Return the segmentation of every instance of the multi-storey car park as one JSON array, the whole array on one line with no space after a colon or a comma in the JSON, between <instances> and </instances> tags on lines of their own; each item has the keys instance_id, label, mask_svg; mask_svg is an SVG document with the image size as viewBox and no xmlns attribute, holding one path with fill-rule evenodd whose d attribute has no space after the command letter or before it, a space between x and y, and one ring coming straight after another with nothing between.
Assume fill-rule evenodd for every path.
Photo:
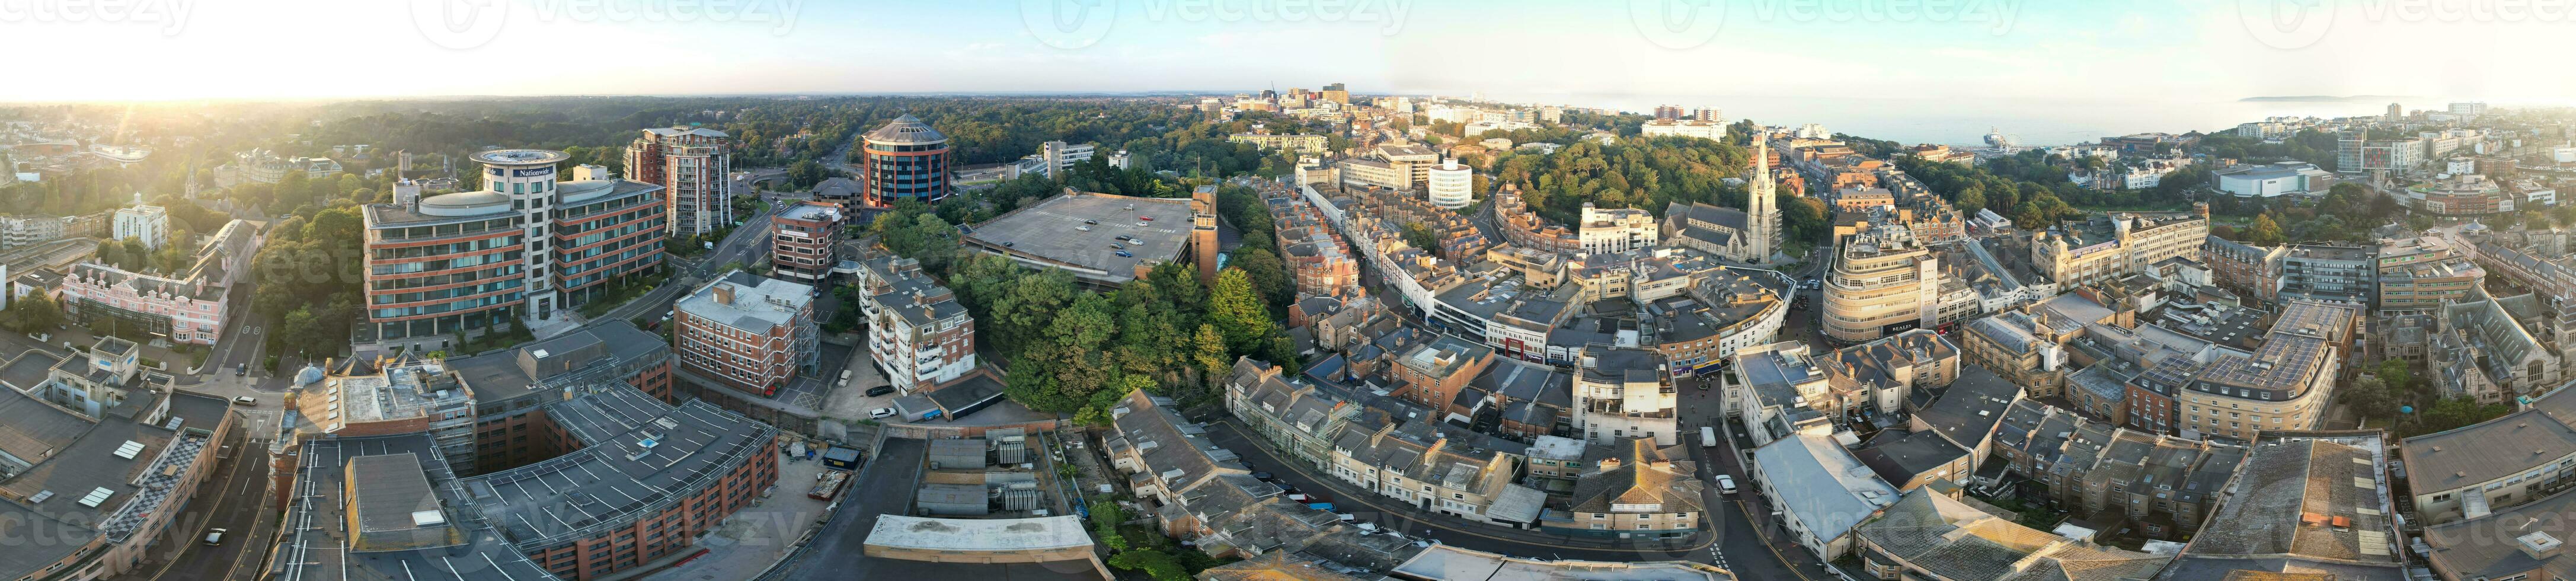
<instances>
[{"instance_id":1,"label":"multi-storey car park","mask_svg":"<svg viewBox=\"0 0 2576 581\"><path fill-rule=\"evenodd\" d=\"M572 449L559 455L514 466L483 465L483 475L460 475L433 431L339 438L302 426L272 446L272 464L291 476L283 489L285 526L268 561L270 579L594 579L636 569L681 552L776 482L777 470L776 428L695 400L674 406L636 387L615 360L594 362L609 373L564 373L533 385L496 381L491 390L506 394L545 393L531 411ZM465 385L478 375L433 364L426 369L408 369ZM523 354L541 359L556 355L533 347Z\"/></svg>"},{"instance_id":2,"label":"multi-storey car park","mask_svg":"<svg viewBox=\"0 0 2576 581\"><path fill-rule=\"evenodd\" d=\"M367 314L356 335L356 353L450 349L461 333L469 338L503 323L541 325L565 320L562 313L604 293L608 282L659 268L665 239L664 186L608 178L603 167L581 166L572 180L557 182L556 165L570 158L560 151L522 149L485 151L472 157L485 165L485 188L364 206Z\"/></svg>"}]
</instances>

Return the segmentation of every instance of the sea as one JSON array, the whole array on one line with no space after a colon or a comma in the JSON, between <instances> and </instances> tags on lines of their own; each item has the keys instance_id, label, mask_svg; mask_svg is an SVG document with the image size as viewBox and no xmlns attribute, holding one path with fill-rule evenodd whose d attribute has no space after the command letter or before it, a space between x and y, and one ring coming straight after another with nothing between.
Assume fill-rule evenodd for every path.
<instances>
[{"instance_id":1,"label":"sea","mask_svg":"<svg viewBox=\"0 0 2576 581\"><path fill-rule=\"evenodd\" d=\"M1751 119L1765 125L1791 126L1815 123L1832 132L1910 144L1980 145L1988 133L2002 133L2023 146L2069 145L2142 132L2180 133L2232 129L2238 124L2279 116L2343 117L2381 115L2392 101L2409 110L2426 109L2445 110L2450 102L2478 100L2440 97L2370 97L2357 99L2241 100L2198 101L2183 99L2099 101L2011 98L1947 99L1899 97L1720 97L1604 95L1594 100L1573 94L1532 99L1490 96L1508 102L1560 103L1573 106L1604 107L1644 113L1663 103L1691 108L1718 107L1729 120ZM2521 106L2561 106L2565 104L2525 103ZM2517 106L2509 103L2490 103L2496 108Z\"/></svg>"}]
</instances>

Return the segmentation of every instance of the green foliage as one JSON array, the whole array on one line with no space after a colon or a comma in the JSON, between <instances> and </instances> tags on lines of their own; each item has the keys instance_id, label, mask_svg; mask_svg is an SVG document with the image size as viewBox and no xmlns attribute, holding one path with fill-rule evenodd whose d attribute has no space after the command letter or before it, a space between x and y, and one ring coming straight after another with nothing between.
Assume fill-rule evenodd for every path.
<instances>
[{"instance_id":1,"label":"green foliage","mask_svg":"<svg viewBox=\"0 0 2576 581\"><path fill-rule=\"evenodd\" d=\"M2275 161L2292 160L2308 162L2330 171L2336 170L2339 137L2331 132L2307 130L2298 133L2277 144L2267 143L2258 138L2236 136L2230 131L2220 131L2204 134L2196 147L2201 152L2220 158L2235 158L2247 163L2267 163Z\"/></svg>"},{"instance_id":2,"label":"green foliage","mask_svg":"<svg viewBox=\"0 0 2576 581\"><path fill-rule=\"evenodd\" d=\"M1418 222L1409 222L1403 225L1403 237L1408 244L1438 257L1441 252L1438 237L1426 226Z\"/></svg>"},{"instance_id":3,"label":"green foliage","mask_svg":"<svg viewBox=\"0 0 2576 581\"><path fill-rule=\"evenodd\" d=\"M2101 205L2136 205L2141 203L2134 194L2104 193L2081 188L2066 180L2066 169L2051 164L2037 150L2010 156L1991 158L1976 166L1926 161L1910 156L1897 157L1894 161L1897 166L1964 211L1986 208L2004 216L2024 228L2041 228L2081 216L2084 212L2067 201L2072 200Z\"/></svg>"},{"instance_id":4,"label":"green foliage","mask_svg":"<svg viewBox=\"0 0 2576 581\"><path fill-rule=\"evenodd\" d=\"M2396 359L2389 359L2381 362L2378 367L2376 375L2391 390L2402 393L2410 391L2413 387L2413 381L2410 368L2404 360Z\"/></svg>"},{"instance_id":5,"label":"green foliage","mask_svg":"<svg viewBox=\"0 0 2576 581\"><path fill-rule=\"evenodd\" d=\"M5 320L0 320L0 326L14 332L25 333L43 332L65 323L65 314L58 304L42 293L12 300L5 311L6 315Z\"/></svg>"},{"instance_id":6,"label":"green foliage","mask_svg":"<svg viewBox=\"0 0 2576 581\"><path fill-rule=\"evenodd\" d=\"M1192 578L1179 559L1170 553L1156 550L1134 550L1116 553L1107 563L1123 570L1140 570L1157 581L1188 581Z\"/></svg>"},{"instance_id":7,"label":"green foliage","mask_svg":"<svg viewBox=\"0 0 2576 581\"><path fill-rule=\"evenodd\" d=\"M1244 273L1229 268L1232 289L1213 299L1201 288L1191 267L1177 263L1161 264L1143 278L1110 293L1083 291L1066 271L1027 269L1005 257L979 254L963 258L947 281L981 326L978 333L1007 357L1006 395L1036 410L1075 414L1077 421L1101 421L1118 398L1137 389L1185 399L1202 395L1237 355L1285 355L1285 339ZM1211 311L1221 308L1238 315L1221 324ZM1244 335L1233 338L1221 330L1230 324Z\"/></svg>"},{"instance_id":8,"label":"green foliage","mask_svg":"<svg viewBox=\"0 0 2576 581\"><path fill-rule=\"evenodd\" d=\"M2507 403L2481 404L2469 398L2446 398L2435 403L2428 409L2420 409L2412 421L2402 424L2399 433L2402 438L2450 430L2478 423L2501 416L2512 411L2513 407Z\"/></svg>"},{"instance_id":9,"label":"green foliage","mask_svg":"<svg viewBox=\"0 0 2576 581\"><path fill-rule=\"evenodd\" d=\"M1247 245L1236 250L1227 263L1227 271L1239 270L1244 273L1256 295L1264 299L1264 304L1271 307L1274 312L1284 314L1287 306L1295 297L1294 283L1290 280L1282 259L1268 248L1255 248Z\"/></svg>"},{"instance_id":10,"label":"green foliage","mask_svg":"<svg viewBox=\"0 0 2576 581\"><path fill-rule=\"evenodd\" d=\"M1087 503L1094 534L1100 543L1114 551L1124 551L1128 549L1127 541L1117 528L1126 518L1122 507L1109 495L1092 496Z\"/></svg>"},{"instance_id":11,"label":"green foliage","mask_svg":"<svg viewBox=\"0 0 2576 581\"><path fill-rule=\"evenodd\" d=\"M2364 417L2386 417L2396 412L2403 392L2392 390L2388 384L2376 377L2364 377L2338 388L2337 399L2349 406L2358 415Z\"/></svg>"},{"instance_id":12,"label":"green foliage","mask_svg":"<svg viewBox=\"0 0 2576 581\"><path fill-rule=\"evenodd\" d=\"M1747 174L1751 157L1744 147L1697 138L1667 137L1640 142L1626 139L1612 146L1579 139L1552 155L1506 155L1499 157L1495 179L1518 186L1535 213L1558 223L1574 223L1582 203L1590 202L1601 208L1642 208L1659 213L1671 202L1719 203L1721 192L1740 198L1743 188L1723 185L1723 179Z\"/></svg>"},{"instance_id":13,"label":"green foliage","mask_svg":"<svg viewBox=\"0 0 2576 581\"><path fill-rule=\"evenodd\" d=\"M2279 225L2274 220L2269 213L2257 216L2253 224L2244 234L2247 243L2260 246L2268 246L2281 244L2284 240L2284 236Z\"/></svg>"},{"instance_id":14,"label":"green foliage","mask_svg":"<svg viewBox=\"0 0 2576 581\"><path fill-rule=\"evenodd\" d=\"M1248 276L1242 269L1228 268L1220 273L1211 296L1210 320L1224 336L1233 351L1246 352L1256 350L1260 341L1274 331L1276 323L1270 316Z\"/></svg>"}]
</instances>

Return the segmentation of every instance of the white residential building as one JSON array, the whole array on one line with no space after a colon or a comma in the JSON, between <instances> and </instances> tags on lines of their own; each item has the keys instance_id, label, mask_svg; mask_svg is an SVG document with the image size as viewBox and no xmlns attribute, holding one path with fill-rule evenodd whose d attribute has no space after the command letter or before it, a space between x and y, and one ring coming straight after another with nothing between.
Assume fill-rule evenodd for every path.
<instances>
[{"instance_id":1,"label":"white residential building","mask_svg":"<svg viewBox=\"0 0 2576 581\"><path fill-rule=\"evenodd\" d=\"M1427 184L1428 200L1434 205L1449 209L1465 208L1474 202L1473 168L1458 163L1454 158L1428 169Z\"/></svg>"},{"instance_id":2,"label":"white residential building","mask_svg":"<svg viewBox=\"0 0 2576 581\"><path fill-rule=\"evenodd\" d=\"M158 250L167 242L169 217L165 209L158 205L138 205L117 210L113 216L111 233L115 240L138 239L147 247Z\"/></svg>"}]
</instances>

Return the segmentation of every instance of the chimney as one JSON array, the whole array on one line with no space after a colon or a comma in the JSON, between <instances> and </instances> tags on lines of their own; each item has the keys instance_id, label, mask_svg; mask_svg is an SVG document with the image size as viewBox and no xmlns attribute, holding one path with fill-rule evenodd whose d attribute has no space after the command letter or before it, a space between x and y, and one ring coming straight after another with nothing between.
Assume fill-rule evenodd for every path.
<instances>
[{"instance_id":1,"label":"chimney","mask_svg":"<svg viewBox=\"0 0 2576 581\"><path fill-rule=\"evenodd\" d=\"M714 289L714 299L718 304L731 305L734 303L735 293L733 285L729 284L719 284Z\"/></svg>"}]
</instances>

